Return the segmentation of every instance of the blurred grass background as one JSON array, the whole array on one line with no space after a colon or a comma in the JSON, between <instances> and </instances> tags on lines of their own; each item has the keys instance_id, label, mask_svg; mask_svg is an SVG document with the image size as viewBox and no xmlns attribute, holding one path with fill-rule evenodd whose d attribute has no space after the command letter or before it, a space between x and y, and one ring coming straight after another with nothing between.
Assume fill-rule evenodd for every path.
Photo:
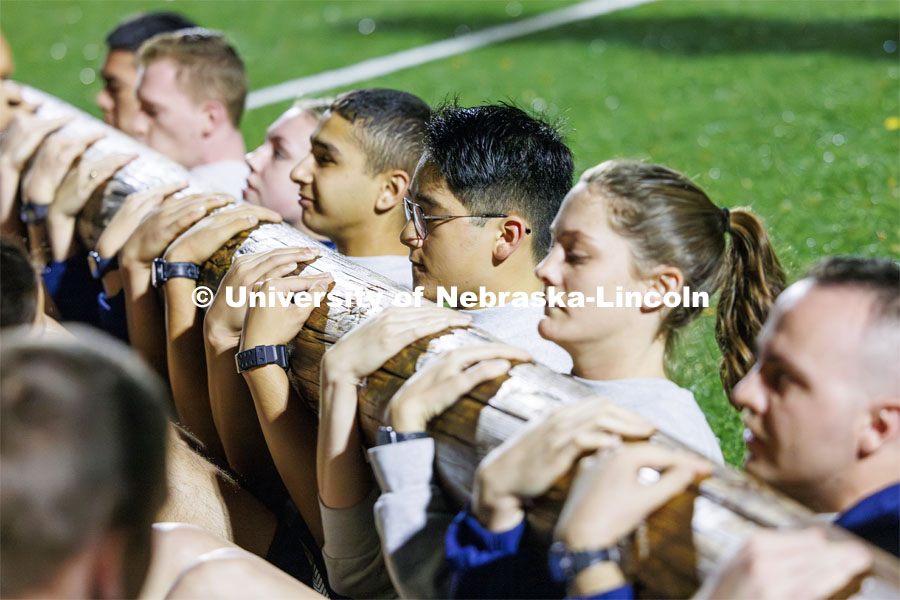
<instances>
[{"instance_id":1,"label":"blurred grass background","mask_svg":"<svg viewBox=\"0 0 900 600\"><path fill-rule=\"evenodd\" d=\"M577 172L610 157L629 157L667 164L693 177L721 206L750 206L766 220L780 257L793 280L820 256L838 253L900 257L900 67L898 45L900 6L896 1L742 1L659 1L500 44L353 85L392 87L410 91L433 103L458 95L464 105L507 99L561 121L575 155ZM246 62L252 89L557 9L574 2L492 0L327 2L233 1L197 2L2 0L0 23L18 62L15 78L44 89L98 116L92 100L102 85L98 74L105 54L104 35L127 15L151 9L180 11L203 25L227 32ZM705 315L684 334L673 368L677 381L693 390L721 441L727 461L738 465L743 454L740 419L727 403L718 380L712 315ZM246 113L242 126L249 149L261 143L266 126L289 105L288 101Z\"/></svg>"}]
</instances>

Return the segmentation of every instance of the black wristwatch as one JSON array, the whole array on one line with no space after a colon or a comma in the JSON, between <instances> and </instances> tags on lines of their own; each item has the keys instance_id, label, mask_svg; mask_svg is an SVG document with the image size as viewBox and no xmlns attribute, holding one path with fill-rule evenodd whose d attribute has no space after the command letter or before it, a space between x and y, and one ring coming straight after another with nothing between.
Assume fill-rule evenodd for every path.
<instances>
[{"instance_id":1,"label":"black wristwatch","mask_svg":"<svg viewBox=\"0 0 900 600\"><path fill-rule=\"evenodd\" d=\"M557 583L571 585L578 573L591 566L604 562L620 562L621 554L616 545L608 548L577 551L571 549L563 541L556 541L549 548L549 566L551 575Z\"/></svg>"},{"instance_id":2,"label":"black wristwatch","mask_svg":"<svg viewBox=\"0 0 900 600\"><path fill-rule=\"evenodd\" d=\"M48 215L50 205L46 204L37 204L30 202L22 202L20 209L20 219L23 224L34 224L42 222L46 220Z\"/></svg>"},{"instance_id":3,"label":"black wristwatch","mask_svg":"<svg viewBox=\"0 0 900 600\"><path fill-rule=\"evenodd\" d=\"M151 274L151 282L154 287L158 287L170 279L175 278L187 278L195 281L199 279L200 273L200 266L194 263L186 262L168 262L162 258L154 258Z\"/></svg>"},{"instance_id":4,"label":"black wristwatch","mask_svg":"<svg viewBox=\"0 0 900 600\"><path fill-rule=\"evenodd\" d=\"M93 250L88 253L88 264L92 277L97 280L101 279L109 272L118 269L118 263L117 254L109 258L102 258L97 251Z\"/></svg>"},{"instance_id":5,"label":"black wristwatch","mask_svg":"<svg viewBox=\"0 0 900 600\"><path fill-rule=\"evenodd\" d=\"M411 432L405 433L395 431L391 426L380 426L378 430L376 439L377 445L383 445L397 443L410 440L426 438L429 435L425 432Z\"/></svg>"},{"instance_id":6,"label":"black wristwatch","mask_svg":"<svg viewBox=\"0 0 900 600\"><path fill-rule=\"evenodd\" d=\"M286 345L266 345L264 346L259 346L240 352L235 355L235 360L238 374L252 368L273 364L276 364L285 369L289 369L289 357Z\"/></svg>"}]
</instances>

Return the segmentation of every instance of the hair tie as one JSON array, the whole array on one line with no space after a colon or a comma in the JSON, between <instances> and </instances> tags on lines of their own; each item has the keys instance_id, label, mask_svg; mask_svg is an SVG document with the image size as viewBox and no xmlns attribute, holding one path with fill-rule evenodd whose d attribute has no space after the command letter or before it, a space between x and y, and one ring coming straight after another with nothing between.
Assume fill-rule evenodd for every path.
<instances>
[{"instance_id":1,"label":"hair tie","mask_svg":"<svg viewBox=\"0 0 900 600\"><path fill-rule=\"evenodd\" d=\"M726 207L721 207L722 212L724 221L724 228L726 233L731 233L732 231L730 220L730 210Z\"/></svg>"}]
</instances>

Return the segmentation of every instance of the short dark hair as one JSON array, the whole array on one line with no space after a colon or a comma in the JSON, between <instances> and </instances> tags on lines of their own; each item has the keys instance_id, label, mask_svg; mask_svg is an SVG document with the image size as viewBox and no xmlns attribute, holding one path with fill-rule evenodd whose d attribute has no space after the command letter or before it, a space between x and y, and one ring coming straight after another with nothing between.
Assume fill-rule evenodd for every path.
<instances>
[{"instance_id":1,"label":"short dark hair","mask_svg":"<svg viewBox=\"0 0 900 600\"><path fill-rule=\"evenodd\" d=\"M150 554L152 523L167 494L165 478L166 394L163 383L128 347L98 331L72 325L76 340L29 338L24 328L5 333L0 354L0 440L0 507L0 540L3 577L0 592L5 597L18 597L48 582L63 563L82 549L91 536L108 532L122 532L127 544L122 563L126 597L135 597L145 576Z\"/></svg>"},{"instance_id":2,"label":"short dark hair","mask_svg":"<svg viewBox=\"0 0 900 600\"><path fill-rule=\"evenodd\" d=\"M873 318L877 321L891 321L895 324L900 323L900 265L893 260L881 257L866 258L857 256L831 256L823 259L810 270L806 277L814 280L817 285L826 286L840 286L856 288L870 292L873 296Z\"/></svg>"},{"instance_id":3,"label":"short dark hair","mask_svg":"<svg viewBox=\"0 0 900 600\"><path fill-rule=\"evenodd\" d=\"M369 172L374 175L390 169L402 169L412 176L423 150L423 139L430 114L430 107L421 99L410 93L388 89L361 89L344 93L337 97L330 108L331 112L340 116L352 124L354 133L366 156Z\"/></svg>"},{"instance_id":4,"label":"short dark hair","mask_svg":"<svg viewBox=\"0 0 900 600\"><path fill-rule=\"evenodd\" d=\"M32 323L36 316L38 292L38 281L36 272L23 245L10 238L3 236L0 240L0 328Z\"/></svg>"},{"instance_id":5,"label":"short dark hair","mask_svg":"<svg viewBox=\"0 0 900 600\"><path fill-rule=\"evenodd\" d=\"M110 50L122 50L136 53L143 42L158 34L187 28L196 27L195 23L180 14L169 12L150 12L131 17L122 22L106 36L106 42Z\"/></svg>"},{"instance_id":6,"label":"short dark hair","mask_svg":"<svg viewBox=\"0 0 900 600\"><path fill-rule=\"evenodd\" d=\"M504 103L466 108L459 107L456 102L443 105L433 112L425 138L425 157L444 179L449 189L471 214L515 212L528 221L533 232L533 252L536 260L542 259L549 250L551 237L550 227L563 199L571 187L574 167L572 155L557 127L510 104Z\"/></svg>"}]
</instances>

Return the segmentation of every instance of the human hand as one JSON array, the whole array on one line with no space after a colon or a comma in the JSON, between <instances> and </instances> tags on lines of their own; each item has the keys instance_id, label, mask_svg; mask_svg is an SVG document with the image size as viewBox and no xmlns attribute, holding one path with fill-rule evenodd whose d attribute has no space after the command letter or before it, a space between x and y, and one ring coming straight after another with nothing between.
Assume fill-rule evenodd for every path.
<instances>
[{"instance_id":1,"label":"human hand","mask_svg":"<svg viewBox=\"0 0 900 600\"><path fill-rule=\"evenodd\" d=\"M82 209L96 189L107 182L119 169L137 158L137 154L123 154L119 153L106 156L97 160L87 161L82 160L65 174L61 183L56 191L54 199L49 212L61 217L74 218Z\"/></svg>"},{"instance_id":2,"label":"human hand","mask_svg":"<svg viewBox=\"0 0 900 600\"><path fill-rule=\"evenodd\" d=\"M20 86L15 82L8 80L2 80L0 83L0 131L5 130L12 120L20 114L30 114L35 112L39 105L26 102L22 99Z\"/></svg>"},{"instance_id":3,"label":"human hand","mask_svg":"<svg viewBox=\"0 0 900 600\"><path fill-rule=\"evenodd\" d=\"M165 184L149 189L131 193L124 200L121 206L101 233L96 245L95 249L101 257L108 258L116 255L144 218L163 203L164 199L189 186L187 181Z\"/></svg>"},{"instance_id":4,"label":"human hand","mask_svg":"<svg viewBox=\"0 0 900 600\"><path fill-rule=\"evenodd\" d=\"M425 430L428 422L448 408L464 395L480 384L505 374L512 368L511 360L526 362L531 360L530 354L525 350L504 344L493 343L459 348L438 356L407 380L391 399L388 406L392 428L400 432L420 432Z\"/></svg>"},{"instance_id":5,"label":"human hand","mask_svg":"<svg viewBox=\"0 0 900 600\"><path fill-rule=\"evenodd\" d=\"M23 199L28 202L40 205L47 205L51 204L64 177L76 159L80 157L90 145L106 136L102 132L78 138L72 138L56 133L49 136L37 151L32 166L24 175L22 183Z\"/></svg>"},{"instance_id":6,"label":"human hand","mask_svg":"<svg viewBox=\"0 0 900 600\"><path fill-rule=\"evenodd\" d=\"M125 268L149 270L154 259L162 255L173 240L212 210L233 202L232 198L224 194L195 194L183 198L171 199L149 214L124 244L120 253L120 265Z\"/></svg>"},{"instance_id":7,"label":"human hand","mask_svg":"<svg viewBox=\"0 0 900 600\"><path fill-rule=\"evenodd\" d=\"M71 121L73 117L62 117L51 119L45 119L27 112L22 112L14 116L10 122L0 142L0 159L15 170L15 172L20 172L28 160L34 155L42 141L49 135Z\"/></svg>"},{"instance_id":8,"label":"human hand","mask_svg":"<svg viewBox=\"0 0 900 600\"><path fill-rule=\"evenodd\" d=\"M301 262L311 262L318 254L318 248L282 248L265 252L243 255L235 259L220 284L213 301L206 313L204 320L204 332L206 340L214 347L221 349L232 347L239 342L246 311L246 306L234 307L226 302L227 289L237 290L244 287L249 291L257 282L284 277L294 271Z\"/></svg>"},{"instance_id":9,"label":"human hand","mask_svg":"<svg viewBox=\"0 0 900 600\"><path fill-rule=\"evenodd\" d=\"M240 232L256 226L259 222L264 221L276 223L282 220L281 215L269 209L260 206L244 205L236 208L217 212L198 222L171 243L165 252L164 259L170 262L188 262L202 264L229 240Z\"/></svg>"},{"instance_id":10,"label":"human hand","mask_svg":"<svg viewBox=\"0 0 900 600\"><path fill-rule=\"evenodd\" d=\"M313 303L309 301L308 306L300 306L296 301L279 302L247 308L240 346L241 351L253 348L260 345L285 345L297 335L314 309ZM334 280L330 273L324 273L314 276L295 276L273 279L257 282L252 290L264 292L268 298L277 298L279 293L286 298L289 293L296 293L307 291L311 293L324 292Z\"/></svg>"},{"instance_id":11,"label":"human hand","mask_svg":"<svg viewBox=\"0 0 900 600\"><path fill-rule=\"evenodd\" d=\"M325 353L321 363L322 380L341 381L354 384L377 370L389 359L413 342L425 336L432 335L449 327L469 325L471 317L462 312L435 306L401 308L390 307L347 333Z\"/></svg>"},{"instance_id":12,"label":"human hand","mask_svg":"<svg viewBox=\"0 0 900 600\"><path fill-rule=\"evenodd\" d=\"M856 576L864 572L872 565L872 555L861 542L827 540L821 528L811 528L804 530L759 530L752 535L733 559L720 566L702 587L697 597L763 600L789 598L827 598L845 587Z\"/></svg>"},{"instance_id":13,"label":"human hand","mask_svg":"<svg viewBox=\"0 0 900 600\"><path fill-rule=\"evenodd\" d=\"M696 478L710 475L712 464L697 455L673 450L645 442L627 445L603 454L585 458L579 466L578 472L561 513L554 534L555 539L564 541L571 548L577 550L608 547L635 530L646 517L686 488ZM639 478L644 467L659 471L658 479L651 483L642 483Z\"/></svg>"},{"instance_id":14,"label":"human hand","mask_svg":"<svg viewBox=\"0 0 900 600\"><path fill-rule=\"evenodd\" d=\"M536 497L546 493L557 480L570 470L578 458L588 452L617 445L622 437L637 439L649 437L654 431L653 425L602 398L596 398L563 407L530 425L516 436L507 440L484 458L477 471L473 491L473 512L480 522L493 531L506 531L516 526L524 517L522 499Z\"/></svg>"}]
</instances>

